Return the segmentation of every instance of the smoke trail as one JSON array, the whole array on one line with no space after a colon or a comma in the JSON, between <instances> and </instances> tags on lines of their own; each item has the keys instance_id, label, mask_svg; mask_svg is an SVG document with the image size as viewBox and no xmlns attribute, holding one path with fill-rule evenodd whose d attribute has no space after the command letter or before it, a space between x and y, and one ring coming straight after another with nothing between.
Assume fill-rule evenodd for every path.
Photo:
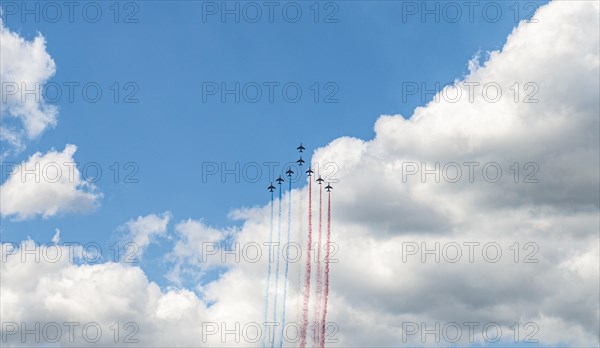
<instances>
[{"instance_id":1,"label":"smoke trail","mask_svg":"<svg viewBox=\"0 0 600 348\"><path fill-rule=\"evenodd\" d=\"M322 237L322 183L319 186L319 203L318 234L316 266L316 281L314 313L314 322L319 324L321 316L321 306L323 286L322 271L321 259ZM316 338L313 343L317 344L319 342Z\"/></svg>"},{"instance_id":2,"label":"smoke trail","mask_svg":"<svg viewBox=\"0 0 600 348\"><path fill-rule=\"evenodd\" d=\"M306 260L305 281L304 296L301 331L300 334L301 336L300 347L305 348L306 344L307 329L308 323L308 307L310 299L310 292L311 270L311 255L312 233L312 180L309 180L309 187L308 210L308 219L307 256Z\"/></svg>"},{"instance_id":3,"label":"smoke trail","mask_svg":"<svg viewBox=\"0 0 600 348\"><path fill-rule=\"evenodd\" d=\"M273 313L274 311L273 320L275 322L277 322L277 305L278 283L279 276L280 252L279 247L281 240L281 225L282 197L281 182L279 185L279 198L278 221L278 232L276 265L275 286L274 302ZM275 343L275 330L273 330L271 346L273 348Z\"/></svg>"},{"instance_id":4,"label":"smoke trail","mask_svg":"<svg viewBox=\"0 0 600 348\"><path fill-rule=\"evenodd\" d=\"M325 342L325 333L327 310L328 299L329 293L329 263L330 253L331 231L331 194L332 193L328 192L328 199L327 222L327 239L325 261L324 284L324 293L323 310L321 324L321 335L320 344L321 348L324 348Z\"/></svg>"},{"instance_id":5,"label":"smoke trail","mask_svg":"<svg viewBox=\"0 0 600 348\"><path fill-rule=\"evenodd\" d=\"M298 225L297 232L297 239L298 245L302 245L303 235L302 237L303 227L303 218L302 220L303 204L304 190L299 190L299 198L297 224ZM302 282L302 276L303 270L302 263L298 261L297 266L297 275L296 273L297 281L297 294L301 294L301 289L303 285ZM296 296L296 313L302 313L302 307L301 296Z\"/></svg>"},{"instance_id":6,"label":"smoke trail","mask_svg":"<svg viewBox=\"0 0 600 348\"><path fill-rule=\"evenodd\" d=\"M271 270L272 272L271 261L272 261L269 254L266 289L265 290L264 322L266 324L268 317L268 312L269 296L270 284ZM274 211L274 194L271 190L271 196L270 205L271 211L270 222L269 245L272 245L273 233ZM263 348L266 346L265 342L266 336L263 334L262 343Z\"/></svg>"},{"instance_id":7,"label":"smoke trail","mask_svg":"<svg viewBox=\"0 0 600 348\"><path fill-rule=\"evenodd\" d=\"M288 212L287 231L286 254L284 280L283 305L282 319L281 330L280 342L279 347L281 348L283 344L283 339L285 322L286 310L287 284L288 279L289 261L289 248L291 229L291 222L292 200L292 179L290 174L289 178L288 201Z\"/></svg>"}]
</instances>

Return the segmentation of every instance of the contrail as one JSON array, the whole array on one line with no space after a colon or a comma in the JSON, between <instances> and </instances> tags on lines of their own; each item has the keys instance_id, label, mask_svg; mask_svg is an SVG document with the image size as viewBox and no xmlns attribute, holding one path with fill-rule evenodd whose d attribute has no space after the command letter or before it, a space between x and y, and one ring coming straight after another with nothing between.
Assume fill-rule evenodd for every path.
<instances>
[{"instance_id":1,"label":"contrail","mask_svg":"<svg viewBox=\"0 0 600 348\"><path fill-rule=\"evenodd\" d=\"M279 198L278 221L278 231L277 250L275 278L275 288L273 316L273 321L277 323L277 304L278 284L279 272L280 256L280 252L279 247L281 240L281 223L282 197L281 182L279 185ZM275 343L275 330L273 330L271 346L273 348Z\"/></svg>"},{"instance_id":2,"label":"contrail","mask_svg":"<svg viewBox=\"0 0 600 348\"><path fill-rule=\"evenodd\" d=\"M322 272L321 259L322 237L322 183L319 186L319 203L318 234L316 266L316 281L314 313L314 322L319 324L321 316L321 306L323 286ZM315 338L315 343L319 342Z\"/></svg>"},{"instance_id":3,"label":"contrail","mask_svg":"<svg viewBox=\"0 0 600 348\"><path fill-rule=\"evenodd\" d=\"M298 219L297 237L297 241L299 245L302 245L303 235L302 237L303 227L303 221L302 217L303 207L303 201L304 191L300 189L299 194L298 214L297 221ZM297 293L300 294L302 286L302 272L303 270L301 261L297 265L297 275L296 273L297 281ZM302 311L301 296L296 296L296 313L301 313Z\"/></svg>"},{"instance_id":4,"label":"contrail","mask_svg":"<svg viewBox=\"0 0 600 348\"><path fill-rule=\"evenodd\" d=\"M309 182L308 214L308 222L307 253L305 275L305 280L304 297L302 317L302 322L300 336L301 334L300 348L306 348L306 341L308 321L308 309L310 298L311 267L311 255L312 233L312 178Z\"/></svg>"},{"instance_id":5,"label":"contrail","mask_svg":"<svg viewBox=\"0 0 600 348\"><path fill-rule=\"evenodd\" d=\"M303 238L302 234L303 230L303 218L302 220L303 204L304 190L299 188L298 195L298 205L296 229L297 233L297 242L300 247L302 244ZM303 270L301 261L296 264L296 286L295 290L296 296L295 311L296 315L300 315L302 311L301 299L302 279L302 272ZM298 147L297 149L301 154L305 147ZM310 181L310 173L309 174L307 170L308 177ZM302 175L302 172L299 174ZM310 165L309 168L310 171Z\"/></svg>"},{"instance_id":6,"label":"contrail","mask_svg":"<svg viewBox=\"0 0 600 348\"><path fill-rule=\"evenodd\" d=\"M283 305L282 320L280 342L279 347L281 348L283 344L283 339L285 322L286 310L287 284L288 280L289 262L289 247L291 231L291 222L292 200L292 179L290 173L289 177L288 202L288 211L287 232L286 255L285 265L284 280Z\"/></svg>"},{"instance_id":7,"label":"contrail","mask_svg":"<svg viewBox=\"0 0 600 348\"><path fill-rule=\"evenodd\" d=\"M328 201L327 224L327 239L325 261L325 265L324 280L325 284L324 289L324 293L323 310L321 324L321 328L320 347L324 348L325 342L325 332L327 312L327 308L329 292L329 266L331 235L331 194L332 193L328 192Z\"/></svg>"},{"instance_id":8,"label":"contrail","mask_svg":"<svg viewBox=\"0 0 600 348\"><path fill-rule=\"evenodd\" d=\"M265 294L264 320L265 326L268 318L269 292L270 288L271 266L271 260L269 255L268 263L267 280ZM271 211L270 222L269 243L270 247L272 245L273 233L274 209L274 194L271 190L271 196L270 205ZM262 344L263 348L266 346L265 341L266 336L263 334Z\"/></svg>"}]
</instances>

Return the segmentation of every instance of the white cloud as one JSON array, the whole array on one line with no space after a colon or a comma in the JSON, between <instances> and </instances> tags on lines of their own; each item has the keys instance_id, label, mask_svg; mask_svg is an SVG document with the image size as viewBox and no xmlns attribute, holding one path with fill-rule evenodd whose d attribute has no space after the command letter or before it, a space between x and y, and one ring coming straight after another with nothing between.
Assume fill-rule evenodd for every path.
<instances>
[{"instance_id":1,"label":"white cloud","mask_svg":"<svg viewBox=\"0 0 600 348\"><path fill-rule=\"evenodd\" d=\"M258 314L251 311L253 306L247 303L247 295L256 291L256 284L235 270L225 276L237 285L228 289L227 294L234 297L230 303L209 305L190 290L173 288L162 290L154 283L149 281L141 268L110 262L92 265L78 265L68 262L73 252L75 258L81 258L81 249L70 251L68 246L58 245L60 258L55 258L56 251L44 251L44 246L35 245L33 241L27 240L18 248L6 243L1 245L0 253L1 297L0 315L3 319L2 334L3 346L30 346L33 335L23 341L20 330L23 323L32 328L39 322L41 342L48 343L45 337L55 337L52 327L45 336L43 326L58 323L62 331L57 346L121 346L134 343L124 339L140 340L136 345L147 347L151 346L166 347L218 346L222 344L220 334L203 336L204 328L228 320L231 329L236 318L230 316L230 305L236 306L242 313L249 313L250 320ZM100 341L92 343L83 336L83 326L92 322L103 331ZM66 322L78 323L71 342ZM247 342L241 341L233 346L248 347ZM115 321L120 327L119 334L115 336ZM14 323L19 326L16 333L12 332ZM36 252L42 262L34 262ZM89 336L95 336L92 328Z\"/></svg>"},{"instance_id":2,"label":"white cloud","mask_svg":"<svg viewBox=\"0 0 600 348\"><path fill-rule=\"evenodd\" d=\"M226 237L235 233L234 228L228 231L224 231L208 226L201 221L196 221L189 219L178 223L175 227L175 236L176 240L172 250L165 258L173 264L171 270L167 276L168 279L175 284L181 285L184 279L190 279L191 276L194 281L199 281L203 274L212 267L219 266L220 258L209 258L205 255L207 252L211 253L223 242Z\"/></svg>"},{"instance_id":3,"label":"white cloud","mask_svg":"<svg viewBox=\"0 0 600 348\"><path fill-rule=\"evenodd\" d=\"M134 243L137 249L139 248L137 253L138 257L141 257L146 247L156 240L157 237L164 237L167 233L167 226L170 220L171 215L168 211L160 215L152 214L145 216L140 216L136 219L132 219L120 227L120 229L126 231L127 233L123 240Z\"/></svg>"},{"instance_id":4,"label":"white cloud","mask_svg":"<svg viewBox=\"0 0 600 348\"><path fill-rule=\"evenodd\" d=\"M69 346L106 346L115 345L115 336L119 345L133 344L124 339L139 339L139 346L193 346L200 334L197 324L205 314L206 308L193 293L187 290L170 290L163 293L156 284L149 282L141 269L111 262L93 265L75 265L69 262L69 248L62 245L58 261L44 262L45 258L41 257L42 262L36 264L32 255L27 256L30 262L22 262L19 252L9 257L0 264L2 279L0 315L3 319L2 337L4 346L31 346L29 339L34 339L32 335L23 343L20 332L12 336L7 323L27 323L34 327L37 320L42 326L57 322L62 331L57 345ZM89 329L90 335L83 337L83 326L89 323L96 323L102 330L101 340L93 345L88 338L94 338L94 328ZM74 329L73 341L69 342L69 332L65 322L75 322L80 324ZM25 248L43 253L41 248L28 241ZM4 244L2 248L3 261L13 250ZM56 332L52 328L46 336L40 337L54 337ZM119 324L119 333L115 334L114 322Z\"/></svg>"},{"instance_id":5,"label":"white cloud","mask_svg":"<svg viewBox=\"0 0 600 348\"><path fill-rule=\"evenodd\" d=\"M53 235L52 240L51 238L52 243L57 244L60 242L60 231L57 227L55 230L55 234Z\"/></svg>"},{"instance_id":6,"label":"white cloud","mask_svg":"<svg viewBox=\"0 0 600 348\"><path fill-rule=\"evenodd\" d=\"M76 145L67 145L62 152L52 150L44 154L37 152L15 167L10 177L0 188L1 216L14 216L19 220L31 218L40 215L46 218L60 213L77 212L85 212L94 209L102 195L94 192L95 186L83 180L73 157L77 149Z\"/></svg>"},{"instance_id":7,"label":"white cloud","mask_svg":"<svg viewBox=\"0 0 600 348\"><path fill-rule=\"evenodd\" d=\"M598 232L599 228L599 104L598 2L556 2L542 7L537 15L538 23L521 24L508 39L503 51L491 53L488 61L465 77L465 82L497 82L507 94L514 83L538 83L537 103L515 103L512 94L496 103L487 102L481 95L454 103L441 100L417 109L409 120L399 116L383 116L375 123L376 137L371 142L343 137L314 152L313 163L336 162L340 168L333 195L333 239L339 247L331 272L331 289L328 320L339 324L338 346L450 345L448 341L434 342L432 334L423 342L419 333L403 341L403 323L426 323L428 328L445 323L479 322L474 341L485 344L480 327L493 322L503 326L503 343L510 344L514 336L510 326L519 322L521 340L537 326L535 337L543 345L598 346L599 300ZM227 261L228 270L217 280L199 287L200 298L187 290L160 290L137 268L112 264L77 266L62 263L36 267L13 256L2 267L2 316L5 321L65 320L138 321L143 345L202 346L202 322L245 323L262 321L266 260L265 253L258 263ZM174 278L204 273L220 261L202 262L202 243L230 239L243 245L268 241L270 209L266 206L236 212L235 216L246 220L239 230L216 230L192 219L176 225L178 242L168 259L173 263ZM402 182L402 163L410 162L440 163L476 161L483 163L497 162L504 170L501 180L493 184L482 179L481 172L469 183L467 171L458 183L422 181L415 175ZM442 260L421 262L421 254L407 255L401 249L409 243L441 250L451 242L462 246L462 260L453 263ZM288 321L297 321L301 263L292 264L288 300ZM509 167L513 162L538 164L537 183L523 183L524 168L517 184ZM249 346L248 342L211 336L206 345ZM503 253L499 262L488 261L495 253L481 254L485 243L498 243ZM469 263L466 241L480 243ZM295 189L293 206L299 206L299 191ZM460 344L469 344L466 326ZM91 292L98 301L88 301ZM306 187L301 190L306 202Z\"/></svg>"},{"instance_id":8,"label":"white cloud","mask_svg":"<svg viewBox=\"0 0 600 348\"><path fill-rule=\"evenodd\" d=\"M21 151L24 147L24 140L37 138L49 127L55 126L58 111L56 107L45 103L41 94L42 87L55 73L56 68L53 60L46 50L46 43L44 38L40 33L31 41L26 40L4 26L4 22L0 19L0 42L2 42L2 50L0 50L0 83L2 87L2 100L0 104L0 109L3 125L0 131L0 140L11 146L14 151ZM27 95L25 90L34 92ZM16 122L8 122L12 120L19 120ZM11 151L6 151L2 156Z\"/></svg>"}]
</instances>

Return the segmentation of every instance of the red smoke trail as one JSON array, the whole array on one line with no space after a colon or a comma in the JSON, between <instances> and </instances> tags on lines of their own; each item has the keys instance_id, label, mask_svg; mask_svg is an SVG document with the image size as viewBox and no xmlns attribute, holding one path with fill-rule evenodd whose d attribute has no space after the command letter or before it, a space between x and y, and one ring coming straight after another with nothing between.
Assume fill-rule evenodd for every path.
<instances>
[{"instance_id":1,"label":"red smoke trail","mask_svg":"<svg viewBox=\"0 0 600 348\"><path fill-rule=\"evenodd\" d=\"M298 216L298 222L297 239L300 246L303 240L303 224L304 220L302 218L303 214L304 192L302 189L299 193ZM301 294L303 290L303 286L302 281L304 273L303 265L299 262L297 269L297 275L296 273L297 281L297 286L296 290L298 294ZM295 303L296 310L296 314L297 312L300 318L302 311L303 300L302 296L296 296L296 305Z\"/></svg>"},{"instance_id":2,"label":"red smoke trail","mask_svg":"<svg viewBox=\"0 0 600 348\"><path fill-rule=\"evenodd\" d=\"M302 323L300 335L301 335L300 348L306 348L306 341L308 321L308 309L310 298L311 267L311 255L312 233L312 181L309 177L309 188L308 211L308 229L307 246L308 244L307 252L306 265L305 282L304 297L303 310Z\"/></svg>"},{"instance_id":3,"label":"red smoke trail","mask_svg":"<svg viewBox=\"0 0 600 348\"><path fill-rule=\"evenodd\" d=\"M329 293L329 263L330 253L331 231L331 194L332 193L328 192L328 200L327 223L327 236L326 253L324 263L325 261L324 283L325 281L324 290L323 313L322 312L321 328L320 347L324 348L325 344L325 333L327 310L328 299Z\"/></svg>"},{"instance_id":4,"label":"red smoke trail","mask_svg":"<svg viewBox=\"0 0 600 348\"><path fill-rule=\"evenodd\" d=\"M315 291L314 322L319 324L321 316L321 306L323 295L323 280L321 260L322 236L322 185L319 185L320 190L319 193L319 214L318 235L317 252L316 287ZM316 336L314 342L316 345L319 341L317 337Z\"/></svg>"}]
</instances>

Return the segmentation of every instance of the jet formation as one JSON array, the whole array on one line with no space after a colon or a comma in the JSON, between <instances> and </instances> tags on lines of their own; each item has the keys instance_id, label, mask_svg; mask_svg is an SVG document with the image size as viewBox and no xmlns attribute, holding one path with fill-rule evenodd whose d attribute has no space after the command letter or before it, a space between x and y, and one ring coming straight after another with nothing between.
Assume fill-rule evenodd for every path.
<instances>
[{"instance_id":1,"label":"jet formation","mask_svg":"<svg viewBox=\"0 0 600 348\"><path fill-rule=\"evenodd\" d=\"M301 153L302 154L306 148L305 148L301 142L297 149L300 154L300 158L295 162L301 167L305 162L302 157ZM311 168L311 165L306 172L307 176L311 177L314 172ZM291 178L291 175L295 173L291 169L289 166L288 169L285 173ZM325 180L319 175L318 179L315 180L320 186ZM280 186L285 180L280 175L278 179L275 179ZM329 193L333 188L328 182L325 188ZM275 187L271 181L271 185L267 189L272 193Z\"/></svg>"}]
</instances>

